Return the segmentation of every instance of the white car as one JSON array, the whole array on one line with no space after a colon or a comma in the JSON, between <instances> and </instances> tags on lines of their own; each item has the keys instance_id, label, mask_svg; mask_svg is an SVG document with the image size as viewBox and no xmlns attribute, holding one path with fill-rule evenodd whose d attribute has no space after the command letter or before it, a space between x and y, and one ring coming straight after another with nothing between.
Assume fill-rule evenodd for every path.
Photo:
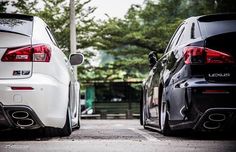
<instances>
[{"instance_id":1,"label":"white car","mask_svg":"<svg viewBox=\"0 0 236 152\"><path fill-rule=\"evenodd\" d=\"M72 66L74 66L82 63L84 58L81 53L71 54L69 60L59 48L49 28L44 21L37 17L15 14L0 14L0 129L9 129L13 128L26 129L34 129L43 128L46 134L52 136L52 135L67 136L71 134L72 128L80 126L80 117L79 84L74 76Z\"/></svg>"}]
</instances>

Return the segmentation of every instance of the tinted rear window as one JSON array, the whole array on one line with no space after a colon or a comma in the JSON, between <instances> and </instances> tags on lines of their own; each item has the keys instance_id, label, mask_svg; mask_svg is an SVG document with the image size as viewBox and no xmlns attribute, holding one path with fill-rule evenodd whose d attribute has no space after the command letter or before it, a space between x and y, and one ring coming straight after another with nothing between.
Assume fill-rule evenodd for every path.
<instances>
[{"instance_id":1,"label":"tinted rear window","mask_svg":"<svg viewBox=\"0 0 236 152\"><path fill-rule=\"evenodd\" d=\"M204 37L208 37L221 34L225 33L236 32L236 20L224 20L222 21L203 22L199 22L200 27L202 34Z\"/></svg>"},{"instance_id":2,"label":"tinted rear window","mask_svg":"<svg viewBox=\"0 0 236 152\"><path fill-rule=\"evenodd\" d=\"M31 36L32 34L32 21L20 19L10 18L0 18L0 31L15 33L21 34L24 35Z\"/></svg>"}]
</instances>

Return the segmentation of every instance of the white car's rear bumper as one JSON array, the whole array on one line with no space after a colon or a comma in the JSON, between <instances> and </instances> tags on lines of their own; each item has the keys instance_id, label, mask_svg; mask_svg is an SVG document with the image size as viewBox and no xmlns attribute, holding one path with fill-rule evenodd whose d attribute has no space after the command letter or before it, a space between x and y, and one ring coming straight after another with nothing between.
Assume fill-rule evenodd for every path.
<instances>
[{"instance_id":1,"label":"white car's rear bumper","mask_svg":"<svg viewBox=\"0 0 236 152\"><path fill-rule=\"evenodd\" d=\"M27 79L22 79L0 80L0 102L2 107L26 107L30 108L39 120L40 126L54 127L58 128L62 128L65 123L67 110L68 100L68 86L59 82L59 81L52 77L46 75L38 74L33 74L33 76ZM21 90L15 90L11 88L16 86L16 89L20 89L17 87L31 87L33 90L24 90L24 88ZM9 117L11 117L12 112L10 112ZM10 121L12 120L7 120Z\"/></svg>"}]
</instances>

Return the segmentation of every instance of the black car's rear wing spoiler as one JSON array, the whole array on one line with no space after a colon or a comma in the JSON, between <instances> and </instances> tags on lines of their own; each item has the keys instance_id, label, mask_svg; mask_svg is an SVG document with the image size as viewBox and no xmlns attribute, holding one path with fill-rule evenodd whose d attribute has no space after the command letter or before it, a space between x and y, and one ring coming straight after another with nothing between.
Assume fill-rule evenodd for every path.
<instances>
[{"instance_id":1,"label":"black car's rear wing spoiler","mask_svg":"<svg viewBox=\"0 0 236 152\"><path fill-rule=\"evenodd\" d=\"M12 18L24 20L31 21L33 21L33 16L26 15L20 14L14 14L4 13L0 13L0 18Z\"/></svg>"},{"instance_id":2,"label":"black car's rear wing spoiler","mask_svg":"<svg viewBox=\"0 0 236 152\"><path fill-rule=\"evenodd\" d=\"M199 22L209 22L216 21L231 20L236 20L236 14L234 13L225 13L221 14L216 14L210 15L200 16L198 19Z\"/></svg>"}]
</instances>

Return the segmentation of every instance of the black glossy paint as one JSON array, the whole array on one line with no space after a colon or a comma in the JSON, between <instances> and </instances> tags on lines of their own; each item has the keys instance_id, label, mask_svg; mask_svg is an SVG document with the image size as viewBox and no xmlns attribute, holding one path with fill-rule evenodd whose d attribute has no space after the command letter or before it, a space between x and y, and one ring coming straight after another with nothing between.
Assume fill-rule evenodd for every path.
<instances>
[{"instance_id":1,"label":"black glossy paint","mask_svg":"<svg viewBox=\"0 0 236 152\"><path fill-rule=\"evenodd\" d=\"M215 64L211 65L201 64L184 64L184 48L188 46L195 46L213 49L223 52L226 52L236 58L236 47L235 43L236 37L236 24L232 29L232 23L236 23L236 16L234 13L229 19L228 15L217 15L192 17L186 20L181 24L173 35L163 55L152 68L143 83L143 101L141 105L143 106L142 119L146 127L148 125L160 128L160 108L162 93L165 93L165 100L168 106L167 111L168 119L168 123L172 131L176 129L198 129L204 131L213 131L204 128L203 125L211 113L225 113L226 120L220 122L221 126L220 130L232 128L234 125L232 120L236 120L236 113L235 115L236 103L234 100L236 99L236 64ZM225 27L219 32L215 31L218 25ZM207 33L208 24L209 28L214 27L207 36Z\"/></svg>"}]
</instances>

